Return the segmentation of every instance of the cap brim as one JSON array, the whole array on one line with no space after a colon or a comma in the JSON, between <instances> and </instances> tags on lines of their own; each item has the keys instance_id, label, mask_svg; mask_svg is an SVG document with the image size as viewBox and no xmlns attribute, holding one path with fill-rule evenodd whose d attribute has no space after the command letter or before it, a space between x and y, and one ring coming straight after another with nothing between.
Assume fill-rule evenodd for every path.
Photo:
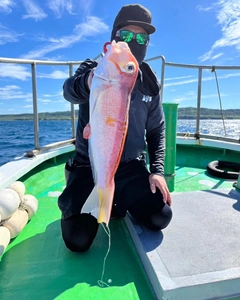
<instances>
[{"instance_id":1,"label":"cap brim","mask_svg":"<svg viewBox=\"0 0 240 300\"><path fill-rule=\"evenodd\" d=\"M156 30L156 28L152 25L148 23L139 21L129 20L128 21L122 22L117 24L116 28L121 29L121 28L129 25L133 25L142 27L148 34L151 34L155 32Z\"/></svg>"}]
</instances>

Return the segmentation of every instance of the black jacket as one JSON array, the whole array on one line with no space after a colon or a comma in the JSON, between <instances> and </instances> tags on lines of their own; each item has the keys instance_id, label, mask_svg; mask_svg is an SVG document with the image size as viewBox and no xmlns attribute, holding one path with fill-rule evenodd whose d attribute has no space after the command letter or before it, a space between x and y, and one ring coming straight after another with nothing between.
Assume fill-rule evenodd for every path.
<instances>
[{"instance_id":1,"label":"black jacket","mask_svg":"<svg viewBox=\"0 0 240 300\"><path fill-rule=\"evenodd\" d=\"M131 100L129 114L129 122L128 131L122 156L121 162L126 162L133 159L139 158L146 149L147 144L150 162L150 172L163 176L164 170L165 127L164 116L160 96L160 85L154 73L147 63L142 62L136 83L131 95ZM65 99L74 104L79 104L79 116L76 137L76 153L75 158L82 163L89 163L88 152L88 140L83 138L83 130L89 120L89 89L87 83L88 76L91 69L97 66L97 62L87 59L79 66L74 75L66 80L63 87L63 94Z\"/></svg>"}]
</instances>

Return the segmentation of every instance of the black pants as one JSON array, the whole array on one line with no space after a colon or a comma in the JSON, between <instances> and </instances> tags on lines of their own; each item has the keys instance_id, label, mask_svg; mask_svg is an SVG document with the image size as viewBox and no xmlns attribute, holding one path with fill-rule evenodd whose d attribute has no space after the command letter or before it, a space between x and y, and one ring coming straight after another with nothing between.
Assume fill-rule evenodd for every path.
<instances>
[{"instance_id":1,"label":"black pants","mask_svg":"<svg viewBox=\"0 0 240 300\"><path fill-rule=\"evenodd\" d=\"M145 165L145 161L136 159L128 162L120 164L115 176L115 190L111 215L111 218L121 218L125 216L127 211L137 220L152 230L160 230L166 227L172 219L172 211L168 204L164 204L161 192L157 189L155 194L151 193L149 182L149 173ZM66 187L58 200L59 207L62 212L61 228L64 241L67 247L73 251L86 251L91 245L96 235L98 228L97 220L89 214L80 214L81 209L92 190L94 185L91 169L89 165L80 165L76 164L71 168Z\"/></svg>"}]
</instances>

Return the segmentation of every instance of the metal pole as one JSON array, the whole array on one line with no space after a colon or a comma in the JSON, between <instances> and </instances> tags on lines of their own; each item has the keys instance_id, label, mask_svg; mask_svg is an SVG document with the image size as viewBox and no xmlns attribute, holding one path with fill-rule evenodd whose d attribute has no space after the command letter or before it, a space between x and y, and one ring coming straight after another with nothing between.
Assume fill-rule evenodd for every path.
<instances>
[{"instance_id":1,"label":"metal pole","mask_svg":"<svg viewBox=\"0 0 240 300\"><path fill-rule=\"evenodd\" d=\"M164 85L165 68L165 60L166 59L162 58L162 62L161 73L161 93L160 91L161 95L161 101L163 101L163 97Z\"/></svg>"},{"instance_id":2,"label":"metal pole","mask_svg":"<svg viewBox=\"0 0 240 300\"><path fill-rule=\"evenodd\" d=\"M36 73L36 63L32 63L31 65L32 73L32 89L33 107L34 125L34 140L35 148L37 151L40 147L39 146L39 128L38 115L37 98L37 90Z\"/></svg>"},{"instance_id":3,"label":"metal pole","mask_svg":"<svg viewBox=\"0 0 240 300\"><path fill-rule=\"evenodd\" d=\"M76 135L75 122L75 113L74 104L71 103L71 118L72 132L72 136L74 139ZM70 78L73 74L73 64L70 64L69 67L69 76Z\"/></svg>"},{"instance_id":4,"label":"metal pole","mask_svg":"<svg viewBox=\"0 0 240 300\"><path fill-rule=\"evenodd\" d=\"M174 191L175 180L176 154L176 138L177 130L178 108L178 104L174 103L163 103L163 106L166 123L166 132L165 137L166 135L165 148L164 173L164 176L170 192Z\"/></svg>"},{"instance_id":5,"label":"metal pole","mask_svg":"<svg viewBox=\"0 0 240 300\"><path fill-rule=\"evenodd\" d=\"M196 127L196 134L198 135L200 132L200 117L201 101L201 96L202 80L202 68L199 67L198 78L198 87L197 104L197 110Z\"/></svg>"}]
</instances>

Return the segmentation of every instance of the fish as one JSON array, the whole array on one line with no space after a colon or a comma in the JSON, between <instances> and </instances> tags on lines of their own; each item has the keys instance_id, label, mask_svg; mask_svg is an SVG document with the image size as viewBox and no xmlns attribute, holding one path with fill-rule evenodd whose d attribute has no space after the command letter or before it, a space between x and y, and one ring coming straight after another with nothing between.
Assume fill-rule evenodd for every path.
<instances>
[{"instance_id":1,"label":"fish","mask_svg":"<svg viewBox=\"0 0 240 300\"><path fill-rule=\"evenodd\" d=\"M104 223L108 226L111 214L115 185L114 177L120 162L124 146L128 128L129 111L131 94L137 79L139 67L137 61L133 55L127 43L113 40L104 45L105 54L98 64L94 72L90 90L89 105L89 122L85 127L83 131L83 137L88 140L88 152L94 180L94 188L81 209L81 213L90 213L97 218L98 223Z\"/></svg>"}]
</instances>

